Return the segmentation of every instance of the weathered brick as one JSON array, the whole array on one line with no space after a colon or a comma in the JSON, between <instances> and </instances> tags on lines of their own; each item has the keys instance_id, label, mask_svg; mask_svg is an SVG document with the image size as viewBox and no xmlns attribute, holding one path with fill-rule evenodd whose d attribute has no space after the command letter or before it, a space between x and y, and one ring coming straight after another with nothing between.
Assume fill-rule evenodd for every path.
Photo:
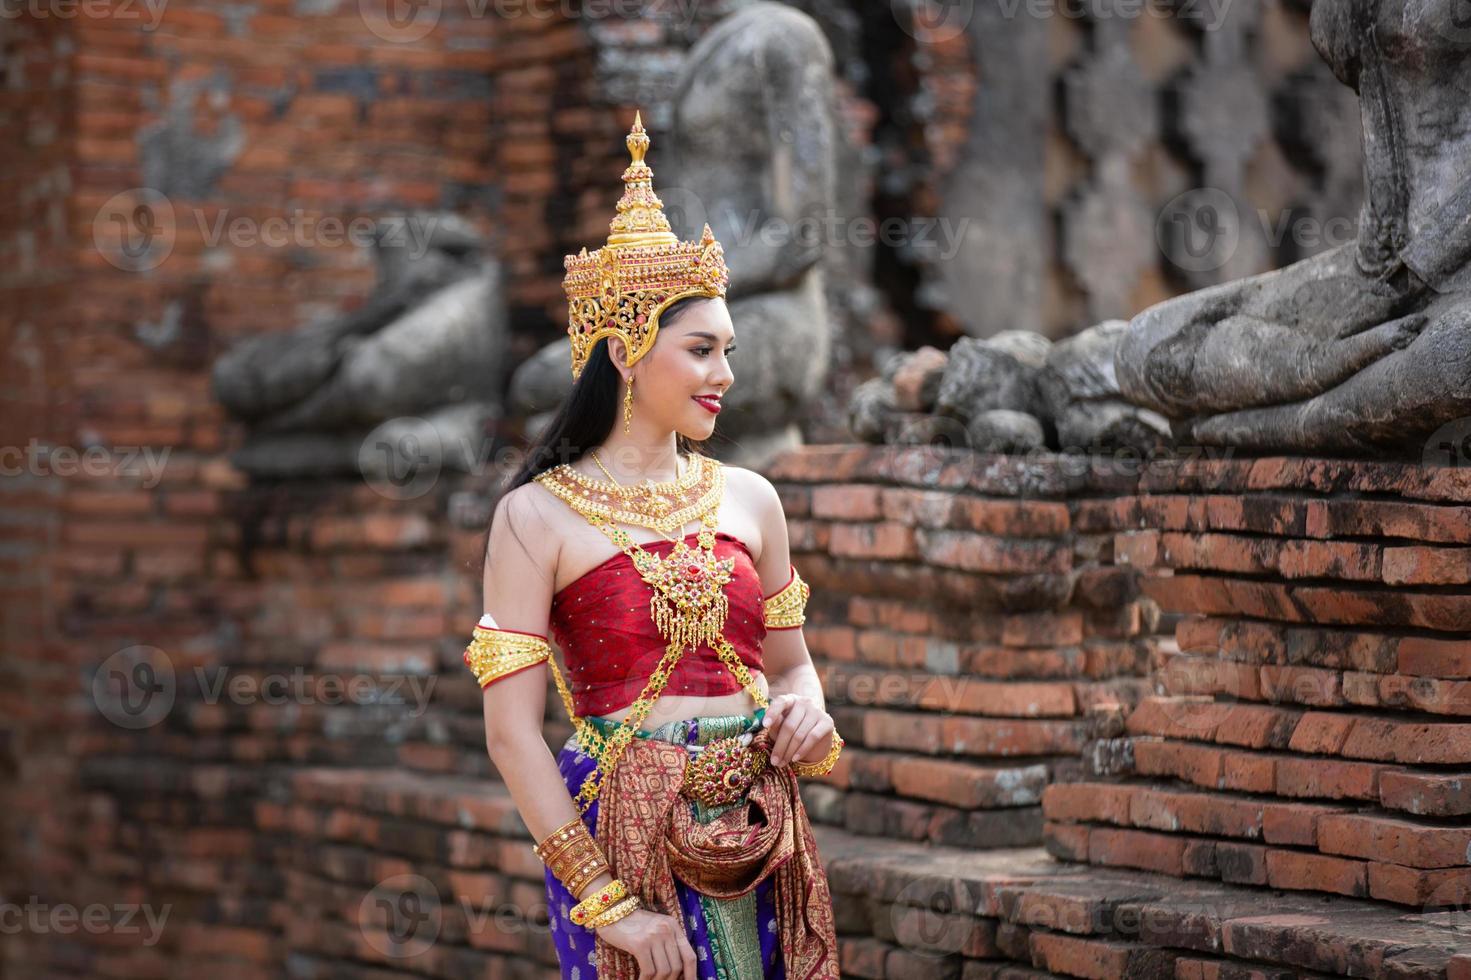
<instances>
[{"instance_id":1,"label":"weathered brick","mask_svg":"<svg viewBox=\"0 0 1471 980\"><path fill-rule=\"evenodd\" d=\"M1266 854L1267 880L1269 887L1318 891L1358 897L1367 896L1367 874L1365 862L1323 855L1269 848Z\"/></svg>"},{"instance_id":2,"label":"weathered brick","mask_svg":"<svg viewBox=\"0 0 1471 980\"><path fill-rule=\"evenodd\" d=\"M1179 876L1183 874L1183 854L1189 838L1139 831L1095 827L1089 835L1089 863L1134 868Z\"/></svg>"},{"instance_id":3,"label":"weathered brick","mask_svg":"<svg viewBox=\"0 0 1471 980\"><path fill-rule=\"evenodd\" d=\"M831 520L852 521L876 521L882 516L883 510L880 503L881 487L853 484L838 484L813 487L811 491L811 508L813 517Z\"/></svg>"},{"instance_id":4,"label":"weathered brick","mask_svg":"<svg viewBox=\"0 0 1471 980\"><path fill-rule=\"evenodd\" d=\"M1420 868L1445 868L1471 865L1471 827L1434 826L1412 819L1379 814L1325 814L1318 823L1319 849L1324 852Z\"/></svg>"},{"instance_id":5,"label":"weathered brick","mask_svg":"<svg viewBox=\"0 0 1471 980\"><path fill-rule=\"evenodd\" d=\"M1386 768L1379 774L1379 795L1381 803L1388 808L1426 816L1463 816L1471 813L1471 776Z\"/></svg>"}]
</instances>

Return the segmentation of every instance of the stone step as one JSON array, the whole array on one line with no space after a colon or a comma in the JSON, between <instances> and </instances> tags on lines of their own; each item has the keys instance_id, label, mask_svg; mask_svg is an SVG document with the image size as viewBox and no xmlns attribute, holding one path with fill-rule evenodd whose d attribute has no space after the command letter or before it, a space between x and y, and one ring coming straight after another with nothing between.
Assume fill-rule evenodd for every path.
<instances>
[{"instance_id":1,"label":"stone step","mask_svg":"<svg viewBox=\"0 0 1471 980\"><path fill-rule=\"evenodd\" d=\"M1270 847L1246 842L1112 827L1100 824L1044 823L1044 847L1063 860L1085 861L1091 865L1139 869L1183 877L1200 877L1228 882L1355 897L1369 897L1410 907L1464 906L1471 901L1471 868L1423 870L1385 862L1354 859L1293 848Z\"/></svg>"},{"instance_id":2,"label":"stone step","mask_svg":"<svg viewBox=\"0 0 1471 980\"><path fill-rule=\"evenodd\" d=\"M1153 974L1119 970L1119 964L1154 964L1153 955L1175 961L1170 977L1283 976L1450 978L1465 967L1463 954L1471 944L1471 923L1460 908L1414 911L1375 900L1319 895L1057 861L1036 847L978 852L896 843L875 850L862 839L821 827L817 832L845 935L865 935L927 959L929 972L904 976L982 977L1011 963L1060 975L1133 977ZM1076 949L1055 936L1101 944L1091 948L1108 953L1109 971L1086 972L1091 959L1073 960L1064 954ZM1065 964L1082 962L1083 970L1068 974Z\"/></svg>"}]
</instances>

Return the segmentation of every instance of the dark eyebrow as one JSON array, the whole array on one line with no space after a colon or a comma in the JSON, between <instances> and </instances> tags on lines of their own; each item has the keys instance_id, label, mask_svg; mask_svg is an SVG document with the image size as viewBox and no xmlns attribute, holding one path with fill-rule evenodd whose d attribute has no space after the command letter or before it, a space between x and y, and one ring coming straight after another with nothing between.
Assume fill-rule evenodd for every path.
<instances>
[{"instance_id":1,"label":"dark eyebrow","mask_svg":"<svg viewBox=\"0 0 1471 980\"><path fill-rule=\"evenodd\" d=\"M686 337L697 338L702 338L714 342L720 340L714 333L701 331L686 333ZM733 342L734 338L730 341Z\"/></svg>"}]
</instances>

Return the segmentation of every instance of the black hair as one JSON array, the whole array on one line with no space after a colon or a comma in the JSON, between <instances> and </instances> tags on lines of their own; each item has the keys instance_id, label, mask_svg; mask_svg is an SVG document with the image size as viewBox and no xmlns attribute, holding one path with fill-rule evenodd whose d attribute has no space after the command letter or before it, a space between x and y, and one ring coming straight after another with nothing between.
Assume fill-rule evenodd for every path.
<instances>
[{"instance_id":1,"label":"black hair","mask_svg":"<svg viewBox=\"0 0 1471 980\"><path fill-rule=\"evenodd\" d=\"M606 439L619 415L622 395L622 379L608 352L608 343L606 337L595 345L575 382L553 417L543 428L528 449L522 465L505 483L495 501L555 466L577 460ZM690 296L679 300L664 309L659 318L659 328L668 327L684 313L706 297ZM676 432L676 450L681 453L700 452L706 444ZM495 510L493 505L480 552L482 576L489 545Z\"/></svg>"}]
</instances>

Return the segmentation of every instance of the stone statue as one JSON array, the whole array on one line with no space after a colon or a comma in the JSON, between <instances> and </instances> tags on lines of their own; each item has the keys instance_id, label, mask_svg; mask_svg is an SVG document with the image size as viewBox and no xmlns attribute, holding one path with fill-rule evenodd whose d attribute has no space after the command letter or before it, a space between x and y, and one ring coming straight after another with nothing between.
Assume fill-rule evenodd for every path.
<instances>
[{"instance_id":1,"label":"stone statue","mask_svg":"<svg viewBox=\"0 0 1471 980\"><path fill-rule=\"evenodd\" d=\"M895 444L937 444L986 452L1024 454L1044 449L1087 454L1126 449L1151 453L1167 448L1168 420L1121 399L1114 371L1114 352L1128 325L1122 319L1101 323L1055 344L1031 330L1006 330L987 338L960 337L947 352L928 347L897 353L881 363L879 376L858 385L849 401L849 428L860 441Z\"/></svg>"},{"instance_id":2,"label":"stone statue","mask_svg":"<svg viewBox=\"0 0 1471 980\"><path fill-rule=\"evenodd\" d=\"M1471 77L1471 25L1458 10L1462 0L1316 0L1310 12L1311 41L1339 79L1359 93L1363 130L1365 196L1356 239L1279 270L1200 290L1157 304L1134 317L1114 357L1119 386L1127 400L1172 418L1176 441L1274 451L1385 455L1418 454L1426 436L1448 421L1471 415Z\"/></svg>"},{"instance_id":3,"label":"stone statue","mask_svg":"<svg viewBox=\"0 0 1471 980\"><path fill-rule=\"evenodd\" d=\"M728 393L715 441L732 440L732 447L714 449L726 461L754 467L801 441L795 421L808 403L821 395L828 372L830 327L822 288L823 218L834 209L835 130L832 50L810 16L779 3L758 2L718 22L689 52L675 86L668 157L650 161L661 176L655 189L675 232L683 238L696 237L707 220L723 247L731 278L727 298L739 349L732 362L737 380ZM519 367L512 384L512 404L519 410L544 412L555 407L569 385L567 340L563 337Z\"/></svg>"},{"instance_id":4,"label":"stone statue","mask_svg":"<svg viewBox=\"0 0 1471 980\"><path fill-rule=\"evenodd\" d=\"M433 463L468 471L477 465L486 422L499 414L499 395L506 369L507 321L498 265L485 257L482 240L463 220L452 214L417 214L384 219L376 225L373 245L379 283L363 305L353 311L283 332L264 333L240 344L218 359L213 372L214 394L231 414L249 424L248 441L231 459L240 468L257 475L283 477L396 468L383 454L406 452L423 457L426 438L437 438ZM379 447L364 445L370 433ZM398 469L415 461L398 460Z\"/></svg>"}]
</instances>

